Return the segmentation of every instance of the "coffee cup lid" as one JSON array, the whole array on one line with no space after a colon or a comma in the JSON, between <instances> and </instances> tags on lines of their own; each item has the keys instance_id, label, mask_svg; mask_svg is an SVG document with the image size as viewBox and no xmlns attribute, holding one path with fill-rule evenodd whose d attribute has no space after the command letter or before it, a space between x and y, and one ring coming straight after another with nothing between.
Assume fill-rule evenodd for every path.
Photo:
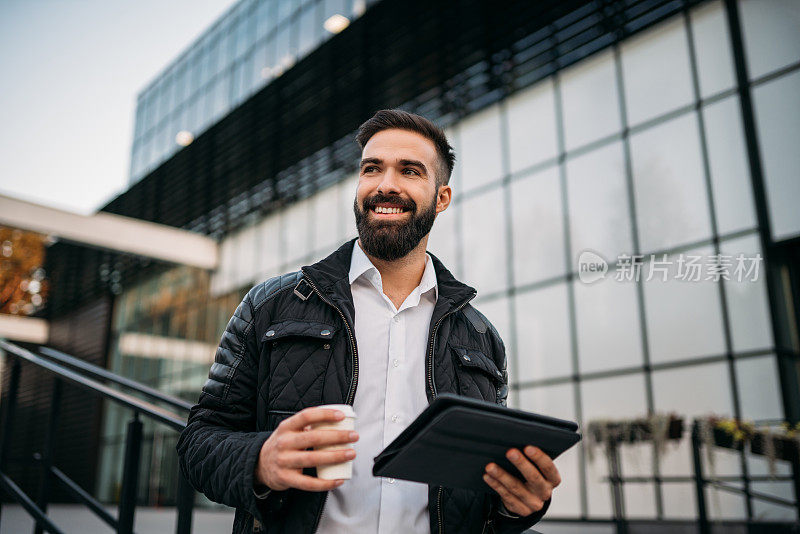
<instances>
[{"instance_id":1,"label":"coffee cup lid","mask_svg":"<svg viewBox=\"0 0 800 534\"><path fill-rule=\"evenodd\" d=\"M317 407L329 409L334 409L342 411L346 417L355 418L356 416L355 412L352 406L347 404L329 404L323 405Z\"/></svg>"}]
</instances>

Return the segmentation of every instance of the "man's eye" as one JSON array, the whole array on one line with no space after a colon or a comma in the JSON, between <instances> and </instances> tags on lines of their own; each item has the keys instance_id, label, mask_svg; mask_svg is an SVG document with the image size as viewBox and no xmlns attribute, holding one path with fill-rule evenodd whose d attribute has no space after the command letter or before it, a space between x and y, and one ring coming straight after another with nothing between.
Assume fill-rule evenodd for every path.
<instances>
[{"instance_id":1,"label":"man's eye","mask_svg":"<svg viewBox=\"0 0 800 534\"><path fill-rule=\"evenodd\" d=\"M378 169L374 166L368 166L364 168L362 172L366 173L368 172L372 172Z\"/></svg>"},{"instance_id":2,"label":"man's eye","mask_svg":"<svg viewBox=\"0 0 800 534\"><path fill-rule=\"evenodd\" d=\"M407 168L402 172L410 172L414 174L415 175L420 175L420 173L415 169L411 168Z\"/></svg>"}]
</instances>

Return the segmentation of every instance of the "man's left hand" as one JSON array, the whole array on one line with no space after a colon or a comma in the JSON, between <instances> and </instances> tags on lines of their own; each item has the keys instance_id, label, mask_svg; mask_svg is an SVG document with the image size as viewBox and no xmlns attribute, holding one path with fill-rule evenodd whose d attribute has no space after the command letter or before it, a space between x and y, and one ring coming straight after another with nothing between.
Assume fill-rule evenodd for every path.
<instances>
[{"instance_id":1,"label":"man's left hand","mask_svg":"<svg viewBox=\"0 0 800 534\"><path fill-rule=\"evenodd\" d=\"M499 494L505 507L509 512L521 516L527 516L542 509L545 502L551 498L553 489L560 484L561 478L557 468L550 457L540 449L530 445L524 448L524 455L516 448L508 449L506 456L525 478L524 481L506 471L494 463L488 464L483 478L486 483Z\"/></svg>"}]
</instances>

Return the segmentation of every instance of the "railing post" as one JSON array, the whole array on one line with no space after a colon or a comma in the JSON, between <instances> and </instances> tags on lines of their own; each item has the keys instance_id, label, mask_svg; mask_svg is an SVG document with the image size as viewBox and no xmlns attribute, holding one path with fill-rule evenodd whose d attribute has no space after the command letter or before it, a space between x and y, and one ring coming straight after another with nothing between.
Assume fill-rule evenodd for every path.
<instances>
[{"instance_id":1,"label":"railing post","mask_svg":"<svg viewBox=\"0 0 800 534\"><path fill-rule=\"evenodd\" d=\"M118 534L132 534L133 530L135 509L137 502L138 479L143 427L138 411L135 411L133 419L128 423L127 428L121 492L118 516Z\"/></svg>"},{"instance_id":2,"label":"railing post","mask_svg":"<svg viewBox=\"0 0 800 534\"><path fill-rule=\"evenodd\" d=\"M2 433L0 437L0 473L5 472L8 454L13 427L13 421L15 412L18 393L21 368L21 364L18 358L14 358L11 368L11 374L9 378L9 386L6 401L3 405L2 416L2 426L0 426ZM1 507L0 509L0 518L1 516Z\"/></svg>"},{"instance_id":3,"label":"railing post","mask_svg":"<svg viewBox=\"0 0 800 534\"><path fill-rule=\"evenodd\" d=\"M193 509L195 497L195 493L194 489L183 474L179 469L178 476L177 499L177 508L178 514L177 521L176 534L190 534L192 521Z\"/></svg>"},{"instance_id":4,"label":"railing post","mask_svg":"<svg viewBox=\"0 0 800 534\"><path fill-rule=\"evenodd\" d=\"M696 419L693 424L691 438L696 497L697 505L699 534L710 534L710 526L707 515L707 509L704 490L705 486L705 480L703 476L702 459L702 438L700 434L699 422Z\"/></svg>"},{"instance_id":5,"label":"railing post","mask_svg":"<svg viewBox=\"0 0 800 534\"><path fill-rule=\"evenodd\" d=\"M624 510L624 501L621 472L619 457L618 444L610 439L606 446L610 471L609 476L611 484L613 505L614 509L614 518L617 534L627 534L628 530Z\"/></svg>"},{"instance_id":6,"label":"railing post","mask_svg":"<svg viewBox=\"0 0 800 534\"><path fill-rule=\"evenodd\" d=\"M37 497L37 505L46 515L49 496L49 484L51 477L51 469L53 461L53 455L55 442L57 434L56 429L60 413L62 386L62 382L57 376L54 380L48 426L46 430L46 435L45 444L40 464L41 470L38 499ZM34 530L34 534L42 534L43 530L41 524L36 523Z\"/></svg>"}]
</instances>

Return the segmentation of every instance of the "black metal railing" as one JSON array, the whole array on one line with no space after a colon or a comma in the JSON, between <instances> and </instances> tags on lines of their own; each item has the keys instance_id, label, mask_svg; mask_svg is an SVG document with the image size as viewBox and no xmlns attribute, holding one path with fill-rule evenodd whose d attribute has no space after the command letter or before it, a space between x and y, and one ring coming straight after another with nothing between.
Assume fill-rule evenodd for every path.
<instances>
[{"instance_id":1,"label":"black metal railing","mask_svg":"<svg viewBox=\"0 0 800 534\"><path fill-rule=\"evenodd\" d=\"M743 496L747 501L757 501L794 509L798 520L792 524L784 521L768 521L750 516L736 523L754 527L757 532L767 531L766 527L770 528L770 532L796 531L793 526L800 524L800 454L795 453L786 459L791 468L791 474L747 475L747 482L791 482L795 499L787 499L750 489L748 484L743 484L746 475L720 475L706 476L703 459L703 447L716 447L716 443L703 439L700 420L694 420L691 429L691 457L693 471L691 475L681 476L672 476L661 474L657 476L623 476L619 448L625 442L610 440L604 443L606 457L608 464L608 476L603 479L609 483L613 520L616 534L629 534L631 521L625 511L624 484L657 483L679 483L692 482L695 490L697 521L693 521L699 534L710 534L715 531L715 524L723 521L712 521L708 511L706 488L712 487L718 490ZM682 440L683 430L681 434L672 439ZM736 448L741 452L746 452L742 445Z\"/></svg>"},{"instance_id":2,"label":"black metal railing","mask_svg":"<svg viewBox=\"0 0 800 534\"><path fill-rule=\"evenodd\" d=\"M10 372L0 426L0 486L30 514L35 522L35 534L45 531L57 534L64 532L47 516L47 511L51 481L59 482L74 498L85 505L118 534L133 534L143 432L142 416L149 418L179 432L186 427L185 418L157 405L109 386L100 380L120 386L150 399L184 411L191 409L191 404L119 375L51 348L41 347L38 354L0 338L0 349L10 356ZM53 455L56 437L55 431L60 416L62 389L65 382L133 410L133 416L127 426L122 481L118 510L115 518L103 505L53 464ZM36 456L41 466L41 474L36 499L31 498L5 473L16 408L22 361L55 375L44 447ZM177 534L190 534L195 493L183 475L179 472L177 496Z\"/></svg>"}]
</instances>

